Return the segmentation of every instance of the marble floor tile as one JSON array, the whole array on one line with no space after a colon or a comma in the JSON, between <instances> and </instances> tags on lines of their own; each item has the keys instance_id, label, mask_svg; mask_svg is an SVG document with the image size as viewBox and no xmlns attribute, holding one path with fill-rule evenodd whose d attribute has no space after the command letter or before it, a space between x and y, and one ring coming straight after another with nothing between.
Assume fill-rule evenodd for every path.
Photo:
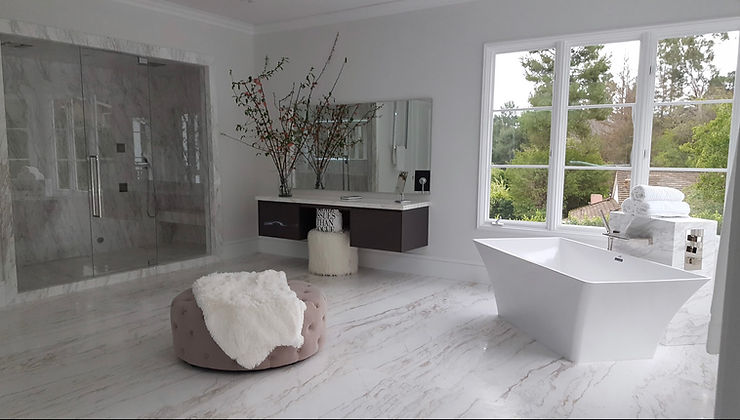
<instances>
[{"instance_id":1,"label":"marble floor tile","mask_svg":"<svg viewBox=\"0 0 740 420\"><path fill-rule=\"evenodd\" d=\"M713 413L717 357L706 354L703 345L660 346L653 360L575 364L561 358L497 317L491 285L366 269L354 276L322 277L307 274L305 260L258 255L11 307L0 312L0 417L646 417L710 417ZM289 278L306 280L320 287L328 299L327 332L324 349L311 358L291 366L259 372L223 373L192 367L176 359L172 351L168 312L170 300L199 276L214 271L260 270L275 267L285 270Z\"/></svg>"},{"instance_id":2,"label":"marble floor tile","mask_svg":"<svg viewBox=\"0 0 740 420\"><path fill-rule=\"evenodd\" d=\"M715 281L711 280L703 286L691 297L688 300L676 314L667 327L660 344L669 345L678 345L707 344L709 323L711 316L711 307Z\"/></svg>"}]
</instances>

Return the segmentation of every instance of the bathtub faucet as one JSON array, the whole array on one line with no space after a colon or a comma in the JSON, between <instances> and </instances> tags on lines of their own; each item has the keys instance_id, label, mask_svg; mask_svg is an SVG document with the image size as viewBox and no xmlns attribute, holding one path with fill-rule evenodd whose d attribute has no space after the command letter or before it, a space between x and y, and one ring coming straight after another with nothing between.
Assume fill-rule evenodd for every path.
<instances>
[{"instance_id":1,"label":"bathtub faucet","mask_svg":"<svg viewBox=\"0 0 740 420\"><path fill-rule=\"evenodd\" d=\"M603 234L608 237L608 244L607 248L610 252L613 248L613 243L614 237L620 232L618 231L613 231L610 226L605 214L603 210L600 210L601 216L606 231L607 232Z\"/></svg>"},{"instance_id":2,"label":"bathtub faucet","mask_svg":"<svg viewBox=\"0 0 740 420\"><path fill-rule=\"evenodd\" d=\"M602 234L608 237L608 243L607 248L609 251L613 250L613 243L614 239L627 240L646 240L648 245L652 245L653 241L652 237L639 237L641 238L634 237L634 238L622 233L618 230L612 230L604 212L600 210L602 220L606 231L606 232Z\"/></svg>"}]
</instances>

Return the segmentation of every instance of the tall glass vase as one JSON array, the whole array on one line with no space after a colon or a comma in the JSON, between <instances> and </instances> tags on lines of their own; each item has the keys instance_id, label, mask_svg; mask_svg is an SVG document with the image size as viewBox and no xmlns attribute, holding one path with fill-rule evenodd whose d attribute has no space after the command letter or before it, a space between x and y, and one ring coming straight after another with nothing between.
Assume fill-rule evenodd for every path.
<instances>
[{"instance_id":1,"label":"tall glass vase","mask_svg":"<svg viewBox=\"0 0 740 420\"><path fill-rule=\"evenodd\" d=\"M315 184L315 189L321 189L321 190L325 189L325 170L319 172L315 172L316 177Z\"/></svg>"},{"instance_id":2,"label":"tall glass vase","mask_svg":"<svg viewBox=\"0 0 740 420\"><path fill-rule=\"evenodd\" d=\"M293 185L291 173L285 175L280 174L279 197L291 197L292 193Z\"/></svg>"}]
</instances>

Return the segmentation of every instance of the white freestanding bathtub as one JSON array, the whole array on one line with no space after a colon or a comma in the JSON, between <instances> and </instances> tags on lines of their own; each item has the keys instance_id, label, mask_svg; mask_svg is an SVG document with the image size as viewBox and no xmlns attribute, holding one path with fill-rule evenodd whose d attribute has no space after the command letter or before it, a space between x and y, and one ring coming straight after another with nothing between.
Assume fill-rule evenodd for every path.
<instances>
[{"instance_id":1,"label":"white freestanding bathtub","mask_svg":"<svg viewBox=\"0 0 740 420\"><path fill-rule=\"evenodd\" d=\"M675 268L566 239L554 237L549 238L476 239L475 243L486 266L491 280L500 317L552 350L574 362L605 361L652 358L664 330L671 319L683 304L708 278Z\"/></svg>"}]
</instances>

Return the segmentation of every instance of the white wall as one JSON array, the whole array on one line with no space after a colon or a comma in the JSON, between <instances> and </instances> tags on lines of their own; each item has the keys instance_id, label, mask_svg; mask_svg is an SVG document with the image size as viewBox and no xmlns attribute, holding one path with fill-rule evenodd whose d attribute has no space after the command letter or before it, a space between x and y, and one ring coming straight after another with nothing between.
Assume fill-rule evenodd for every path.
<instances>
[{"instance_id":1,"label":"white wall","mask_svg":"<svg viewBox=\"0 0 740 420\"><path fill-rule=\"evenodd\" d=\"M740 2L733 0L717 0L698 2L693 0L615 1L571 0L543 1L499 0L474 2L295 31L257 35L256 40L257 56L287 56L291 59L285 79L300 79L308 67L321 65L336 32L340 32L337 58L350 58L337 92L340 102L364 102L391 99L433 97L432 158L432 206L430 212L430 246L414 252L431 258L479 264L479 259L471 238L491 236L497 233L476 230L477 184L483 48L485 42L525 39L555 35L735 16L740 16ZM259 187L260 193L274 193L274 186L262 183ZM518 234L510 229L498 229L504 235ZM415 259L419 265L427 259Z\"/></svg>"},{"instance_id":2,"label":"white wall","mask_svg":"<svg viewBox=\"0 0 740 420\"><path fill-rule=\"evenodd\" d=\"M219 131L232 133L239 114L235 108L231 96L228 68L233 68L236 75L245 77L253 72L253 38L246 33L138 7L115 1L87 0L0 0L0 17L18 20L105 36L191 51L214 57L214 64L210 70L216 72L217 88L214 100L217 112L215 123ZM254 192L254 153L246 146L222 137L217 138L219 153L216 157L218 166L221 170L224 223L223 237L226 244L256 235L256 209L253 202Z\"/></svg>"}]
</instances>

